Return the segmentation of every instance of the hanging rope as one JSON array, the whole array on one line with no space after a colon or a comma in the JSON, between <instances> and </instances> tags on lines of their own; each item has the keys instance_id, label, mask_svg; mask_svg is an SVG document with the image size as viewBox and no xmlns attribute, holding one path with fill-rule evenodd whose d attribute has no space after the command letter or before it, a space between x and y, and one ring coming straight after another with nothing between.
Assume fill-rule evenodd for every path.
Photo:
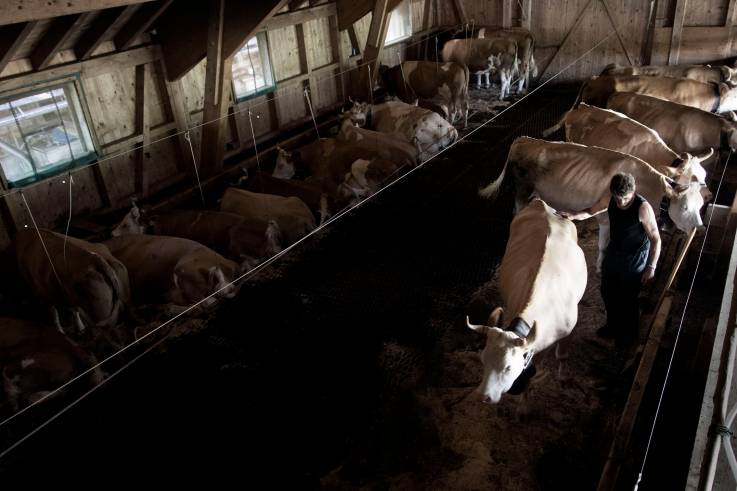
<instances>
[{"instance_id":1,"label":"hanging rope","mask_svg":"<svg viewBox=\"0 0 737 491\"><path fill-rule=\"evenodd\" d=\"M39 238L43 249L51 266L54 275L60 286L64 286L58 274L53 261L41 234L40 230L35 220L34 216L30 207L25 197L25 195L21 190L20 194L23 201L31 219L34 227Z\"/></svg>"},{"instance_id":2,"label":"hanging rope","mask_svg":"<svg viewBox=\"0 0 737 491\"><path fill-rule=\"evenodd\" d=\"M67 247L66 249L72 217L73 206L72 193L73 176L70 171L68 175L69 197L69 211L67 223L65 231L65 236L63 246L63 254L65 265L67 264L67 257L66 253ZM63 184L67 181L63 180L61 184Z\"/></svg>"},{"instance_id":3,"label":"hanging rope","mask_svg":"<svg viewBox=\"0 0 737 491\"><path fill-rule=\"evenodd\" d=\"M191 152L192 160L195 174L198 185L199 192L203 206L205 208L205 201L200 178L198 170L198 167L189 130L187 130L184 135L185 140L188 142Z\"/></svg>"},{"instance_id":4,"label":"hanging rope","mask_svg":"<svg viewBox=\"0 0 737 491\"><path fill-rule=\"evenodd\" d=\"M318 139L320 139L320 136L318 127L312 105L311 100L309 93L309 90L306 86L304 90L304 95L307 101L310 112L315 129ZM250 118L250 114L249 112L249 116Z\"/></svg>"}]
</instances>

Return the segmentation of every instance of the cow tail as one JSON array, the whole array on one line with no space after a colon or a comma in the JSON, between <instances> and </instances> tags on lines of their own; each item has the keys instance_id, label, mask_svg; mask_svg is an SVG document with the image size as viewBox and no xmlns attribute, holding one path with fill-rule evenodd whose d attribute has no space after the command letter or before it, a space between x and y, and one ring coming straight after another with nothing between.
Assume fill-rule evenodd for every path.
<instances>
[{"instance_id":1,"label":"cow tail","mask_svg":"<svg viewBox=\"0 0 737 491\"><path fill-rule=\"evenodd\" d=\"M543 130L542 134L543 138L547 138L548 137L552 134L556 132L562 127L569 112L566 112L555 125Z\"/></svg>"},{"instance_id":2,"label":"cow tail","mask_svg":"<svg viewBox=\"0 0 737 491\"><path fill-rule=\"evenodd\" d=\"M107 261L105 258L95 253L94 256L97 260L99 268L105 277L108 283L112 288L115 299L115 303L109 318L100 323L112 327L116 327L112 324L115 318L120 314L120 310L126 306L130 298L130 290L127 277L121 279L120 276Z\"/></svg>"},{"instance_id":3,"label":"cow tail","mask_svg":"<svg viewBox=\"0 0 737 491\"><path fill-rule=\"evenodd\" d=\"M507 167L510 165L509 156L500 175L492 182L478 191L479 196L486 199L496 199L505 181L507 171Z\"/></svg>"}]
</instances>

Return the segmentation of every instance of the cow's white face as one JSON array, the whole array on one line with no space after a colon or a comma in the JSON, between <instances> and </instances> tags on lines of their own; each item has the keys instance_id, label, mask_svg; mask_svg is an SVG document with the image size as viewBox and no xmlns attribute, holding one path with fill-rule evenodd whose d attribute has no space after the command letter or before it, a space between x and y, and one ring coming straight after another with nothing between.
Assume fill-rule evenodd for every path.
<instances>
[{"instance_id":1,"label":"cow's white face","mask_svg":"<svg viewBox=\"0 0 737 491\"><path fill-rule=\"evenodd\" d=\"M685 187L675 190L668 186L666 192L670 200L669 215L679 230L690 233L693 228L703 229L703 223L700 214L700 210L704 204L704 199L701 193L701 184L694 182Z\"/></svg>"},{"instance_id":2,"label":"cow's white face","mask_svg":"<svg viewBox=\"0 0 737 491\"><path fill-rule=\"evenodd\" d=\"M370 103L353 102L353 106L348 110L343 112L343 117L349 118L356 126L360 127L364 127L366 124L370 107Z\"/></svg>"},{"instance_id":3,"label":"cow's white face","mask_svg":"<svg viewBox=\"0 0 737 491\"><path fill-rule=\"evenodd\" d=\"M291 153L277 146L278 153L274 170L272 174L273 177L284 179L291 179L295 174L295 167L292 159L293 157Z\"/></svg>"},{"instance_id":4,"label":"cow's white face","mask_svg":"<svg viewBox=\"0 0 737 491\"><path fill-rule=\"evenodd\" d=\"M141 234L145 234L146 228L143 222L140 210L135 203L132 206L131 211L126 215L118 226L113 230L111 234L113 237L117 237L125 235Z\"/></svg>"},{"instance_id":5,"label":"cow's white face","mask_svg":"<svg viewBox=\"0 0 737 491\"><path fill-rule=\"evenodd\" d=\"M483 366L483 378L476 391L481 395L483 402L493 404L499 402L503 394L507 393L525 368L531 354L528 339L520 337L512 332L505 331L495 326L482 326L470 324L467 318L467 323L470 328L486 335L486 343L481 355ZM501 308L497 308L490 317L489 323L495 323L495 319L501 318Z\"/></svg>"},{"instance_id":6,"label":"cow's white face","mask_svg":"<svg viewBox=\"0 0 737 491\"><path fill-rule=\"evenodd\" d=\"M721 97L721 100L719 104L718 111L720 113L731 111L737 111L737 88L734 88L727 84L722 83L719 88Z\"/></svg>"}]
</instances>

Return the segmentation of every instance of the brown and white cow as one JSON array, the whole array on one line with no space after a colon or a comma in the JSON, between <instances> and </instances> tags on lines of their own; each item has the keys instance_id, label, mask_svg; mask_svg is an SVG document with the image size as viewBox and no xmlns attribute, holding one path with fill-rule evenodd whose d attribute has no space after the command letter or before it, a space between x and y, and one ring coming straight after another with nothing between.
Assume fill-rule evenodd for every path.
<instances>
[{"instance_id":1,"label":"brown and white cow","mask_svg":"<svg viewBox=\"0 0 737 491\"><path fill-rule=\"evenodd\" d=\"M232 298L237 292L235 286L229 285L241 271L238 264L225 258L203 245L194 241L176 237L145 235L123 235L109 240L105 242L111 253L125 265L129 272L134 302L139 305L165 304L176 307L186 307L206 299L202 305L209 308L215 301L214 297L206 298L222 289L218 295Z\"/></svg>"},{"instance_id":2,"label":"brown and white cow","mask_svg":"<svg viewBox=\"0 0 737 491\"><path fill-rule=\"evenodd\" d=\"M134 203L132 210L112 233L114 237L133 234L147 234L179 237L195 241L234 261L251 265L282 251L281 231L276 221L249 220L239 215L224 212L205 210L176 210L142 219L140 211Z\"/></svg>"},{"instance_id":3,"label":"brown and white cow","mask_svg":"<svg viewBox=\"0 0 737 491\"><path fill-rule=\"evenodd\" d=\"M350 172L346 173L343 181L339 187L338 192L341 200L349 205L355 204L376 192L398 175L401 169L395 162L379 158L370 160L360 159L354 162L351 167Z\"/></svg>"},{"instance_id":4,"label":"brown and white cow","mask_svg":"<svg viewBox=\"0 0 737 491\"><path fill-rule=\"evenodd\" d=\"M483 378L477 390L481 393L484 402L497 403L529 364L534 354L542 352L570 334L578 320L578 304L585 292L587 281L587 269L584 254L578 244L576 227L570 220L557 215L553 209L540 199L534 199L517 214L511 223L509 238L500 268L500 288L503 304L492 312L486 325L473 325L467 320L469 328L486 335L486 344L481 356L484 367Z\"/></svg>"},{"instance_id":5,"label":"brown and white cow","mask_svg":"<svg viewBox=\"0 0 737 491\"><path fill-rule=\"evenodd\" d=\"M598 269L600 268L604 250L609 240L608 218L606 212L611 197L609 186L612 177L617 173L628 172L635 176L637 192L648 201L658 216L661 202L664 197L670 198L669 216L680 230L688 233L694 228L703 228L700 210L704 203L700 183L674 187L672 180L645 162L633 156L597 147L589 147L575 143L553 142L527 137L518 137L511 146L504 169L497 179L478 192L483 198L495 197L508 177L514 179L516 192L516 210L520 209L534 192L559 212L563 212L575 219L585 219L596 215L600 225Z\"/></svg>"},{"instance_id":6,"label":"brown and white cow","mask_svg":"<svg viewBox=\"0 0 737 491\"><path fill-rule=\"evenodd\" d=\"M517 91L519 93L523 93L529 90L530 82L530 77L537 77L538 71L534 56L534 47L535 43L534 38L530 31L524 28L518 27L482 26L478 28L477 35L478 38L495 38L499 37L511 39L517 44L517 54L518 60L517 71L513 76L519 76Z\"/></svg>"},{"instance_id":7,"label":"brown and white cow","mask_svg":"<svg viewBox=\"0 0 737 491\"><path fill-rule=\"evenodd\" d=\"M2 374L4 392L14 410L45 398L64 384L97 364L95 357L85 351L72 341L52 327L28 320L0 317L0 370ZM101 383L104 376L100 368L93 368L83 382L95 385Z\"/></svg>"},{"instance_id":8,"label":"brown and white cow","mask_svg":"<svg viewBox=\"0 0 737 491\"><path fill-rule=\"evenodd\" d=\"M120 317L130 300L129 274L126 268L103 244L95 244L42 229L37 232L31 229L23 229L17 235L15 241L17 263L22 276L36 296L54 309L57 328L64 330L59 323L58 310L68 310L74 314L76 332L67 333L85 345L96 345L99 340L113 347L122 347L127 337L121 329L116 328Z\"/></svg>"},{"instance_id":9,"label":"brown and white cow","mask_svg":"<svg viewBox=\"0 0 737 491\"><path fill-rule=\"evenodd\" d=\"M709 112L656 98L632 93L619 93L611 95L607 103L608 108L622 113L656 131L670 148L679 153L688 152L693 154L706 151L711 148L716 148L737 150L737 125L733 122Z\"/></svg>"},{"instance_id":10,"label":"brown and white cow","mask_svg":"<svg viewBox=\"0 0 737 491\"><path fill-rule=\"evenodd\" d=\"M601 75L631 76L636 75L660 77L681 78L690 79L706 83L726 83L731 86L737 85L737 69L727 66L693 65L659 65L637 66L620 66L615 64L611 64L602 71Z\"/></svg>"},{"instance_id":11,"label":"brown and white cow","mask_svg":"<svg viewBox=\"0 0 737 491\"><path fill-rule=\"evenodd\" d=\"M387 91L396 95L404 102L412 104L419 100L421 106L425 107L421 101L428 101L447 108L447 118L450 123L454 123L462 119L466 127L469 110L469 103L468 88L470 77L468 68L464 65L452 62L440 63L429 61L405 61L400 65L383 69L382 78Z\"/></svg>"},{"instance_id":12,"label":"brown and white cow","mask_svg":"<svg viewBox=\"0 0 737 491\"><path fill-rule=\"evenodd\" d=\"M682 184L688 184L693 180L705 185L706 172L700 163L712 156L713 148L698 157L686 152L679 154L668 147L657 132L619 112L581 103L577 108L566 113L563 119L567 141L588 146L595 146L635 156L646 162L662 173Z\"/></svg>"},{"instance_id":13,"label":"brown and white cow","mask_svg":"<svg viewBox=\"0 0 737 491\"><path fill-rule=\"evenodd\" d=\"M504 99L509 92L514 71L517 65L517 45L513 40L500 37L484 39L473 38L465 39L453 39L446 42L442 49L441 57L444 62L455 62L467 66L470 72L477 76L476 88L481 88L481 75L485 75L485 88L490 88L490 72L495 69L499 71L501 80L500 99Z\"/></svg>"},{"instance_id":14,"label":"brown and white cow","mask_svg":"<svg viewBox=\"0 0 737 491\"><path fill-rule=\"evenodd\" d=\"M267 223L272 220L277 223L282 235L284 246L291 245L312 231L316 228L315 218L311 211L303 201L295 197L286 197L253 192L230 187L225 192L220 203L220 211L237 214L253 222L261 221Z\"/></svg>"},{"instance_id":15,"label":"brown and white cow","mask_svg":"<svg viewBox=\"0 0 737 491\"><path fill-rule=\"evenodd\" d=\"M458 132L451 124L437 114L425 109L399 101L389 101L377 105L355 102L351 108L344 113L355 125L378 131L382 133L394 135L415 146L418 150L420 161L425 162L457 140ZM354 159L351 163L360 158L370 158L365 155Z\"/></svg>"},{"instance_id":16,"label":"brown and white cow","mask_svg":"<svg viewBox=\"0 0 737 491\"><path fill-rule=\"evenodd\" d=\"M580 100L589 104L601 107L606 107L608 98L613 94L619 92L632 92L657 98L716 113L723 113L737 110L737 89L723 83L718 84L706 83L688 79L679 79L664 77L630 76L600 76L592 78L584 83L581 90Z\"/></svg>"}]
</instances>

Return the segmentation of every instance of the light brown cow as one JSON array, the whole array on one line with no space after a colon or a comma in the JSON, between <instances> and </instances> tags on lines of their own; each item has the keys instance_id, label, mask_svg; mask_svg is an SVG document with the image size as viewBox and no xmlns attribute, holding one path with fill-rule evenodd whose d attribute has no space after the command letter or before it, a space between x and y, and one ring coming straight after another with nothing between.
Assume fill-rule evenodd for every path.
<instances>
[{"instance_id":1,"label":"light brown cow","mask_svg":"<svg viewBox=\"0 0 737 491\"><path fill-rule=\"evenodd\" d=\"M679 229L688 233L694 228L703 229L700 210L704 203L699 183L674 188L671 180L645 162L633 156L597 147L589 147L575 143L553 142L526 137L519 137L511 144L507 161L500 177L479 191L482 197L490 198L496 196L507 177L514 178L516 193L516 208L520 210L531 194L535 193L554 208L577 219L584 219L595 215L600 224L598 269L600 268L604 250L608 243L609 233L606 210L611 197L608 185L616 173L629 172L635 177L637 190L650 204L658 216L661 202L664 197L670 198L669 215Z\"/></svg>"},{"instance_id":2,"label":"light brown cow","mask_svg":"<svg viewBox=\"0 0 737 491\"><path fill-rule=\"evenodd\" d=\"M737 69L727 66L693 65L621 66L615 64L611 64L602 71L601 75L606 75L629 76L636 75L677 78L685 78L707 83L726 83L732 86L737 85Z\"/></svg>"},{"instance_id":3,"label":"light brown cow","mask_svg":"<svg viewBox=\"0 0 737 491\"><path fill-rule=\"evenodd\" d=\"M467 66L470 72L477 76L476 88L481 88L481 74L485 75L485 88L490 88L490 72L495 69L499 71L501 80L500 99L504 99L509 92L513 73L517 65L517 45L512 39L498 38L480 39L475 38L463 39L453 39L446 42L442 49L441 56L443 61L448 62L452 61Z\"/></svg>"},{"instance_id":4,"label":"light brown cow","mask_svg":"<svg viewBox=\"0 0 737 491\"><path fill-rule=\"evenodd\" d=\"M95 357L88 353L55 329L30 320L0 317L0 369L2 373L4 392L14 410L45 398L65 383L97 364ZM95 368L83 379L83 383L96 385L102 382L104 376L100 368Z\"/></svg>"},{"instance_id":5,"label":"light brown cow","mask_svg":"<svg viewBox=\"0 0 737 491\"><path fill-rule=\"evenodd\" d=\"M303 201L295 197L285 197L260 193L256 193L231 187L226 189L220 204L220 210L225 212L232 213L245 217L248 221L259 221L266 222L273 220L278 224L285 246L291 245L312 231L316 228L315 217Z\"/></svg>"},{"instance_id":6,"label":"light brown cow","mask_svg":"<svg viewBox=\"0 0 737 491\"><path fill-rule=\"evenodd\" d=\"M617 92L632 92L657 98L716 113L722 113L737 110L737 88L733 88L725 84L710 84L688 79L679 79L663 77L631 76L599 76L591 79L584 83L581 90L580 100L589 104L605 108L609 96Z\"/></svg>"},{"instance_id":7,"label":"light brown cow","mask_svg":"<svg viewBox=\"0 0 737 491\"><path fill-rule=\"evenodd\" d=\"M429 61L406 61L399 65L389 68L383 67L382 78L387 91L395 94L406 103L413 104L417 101L431 101L442 107L447 107L447 120L452 124L462 119L466 127L469 110L468 88L470 77L468 68L464 65L452 62L440 63Z\"/></svg>"},{"instance_id":8,"label":"light brown cow","mask_svg":"<svg viewBox=\"0 0 737 491\"><path fill-rule=\"evenodd\" d=\"M351 108L343 114L356 125L395 136L417 147L420 159L423 163L457 140L458 132L451 124L437 114L422 108L399 101L389 101L381 104L372 105L368 103L355 102ZM362 155L351 161L349 165L359 158L370 158L370 155Z\"/></svg>"},{"instance_id":9,"label":"light brown cow","mask_svg":"<svg viewBox=\"0 0 737 491\"><path fill-rule=\"evenodd\" d=\"M657 132L669 147L676 152L688 152L693 154L706 151L710 148L732 149L737 152L737 125L717 115L702 110L655 98L631 93L619 93L611 95L607 103L607 107L624 114Z\"/></svg>"},{"instance_id":10,"label":"light brown cow","mask_svg":"<svg viewBox=\"0 0 737 491\"><path fill-rule=\"evenodd\" d=\"M621 113L581 103L577 108L565 114L563 121L567 141L584 145L600 147L635 156L643 160L664 174L682 184L688 184L693 180L705 185L706 172L700 163L713 155L713 148L699 156L693 156L686 152L679 154L670 149L657 132Z\"/></svg>"},{"instance_id":11,"label":"light brown cow","mask_svg":"<svg viewBox=\"0 0 737 491\"><path fill-rule=\"evenodd\" d=\"M139 305L165 304L169 306L184 308L208 298L201 305L208 307L215 303L215 298L208 296L222 289L218 295L228 297L234 296L237 292L236 286L229 285L241 271L238 264L223 257L203 245L191 240L175 237L144 235L126 235L113 238L105 242L111 253L125 265L129 272L134 302Z\"/></svg>"},{"instance_id":12,"label":"light brown cow","mask_svg":"<svg viewBox=\"0 0 737 491\"><path fill-rule=\"evenodd\" d=\"M48 230L40 229L41 241L35 230L26 229L19 232L15 242L17 262L22 275L37 297L54 308L73 311L76 321L76 332L67 333L85 345L94 345L103 340L113 347L121 347L125 342L127 337L122 330L116 328L120 317L130 299L129 277L125 266L102 244L95 244L71 237L66 237ZM58 328L63 330L57 313L54 318ZM53 261L53 268L46 254L46 250Z\"/></svg>"},{"instance_id":13,"label":"light brown cow","mask_svg":"<svg viewBox=\"0 0 737 491\"><path fill-rule=\"evenodd\" d=\"M494 38L499 37L511 39L517 44L517 56L519 61L516 72L512 76L519 76L517 91L519 93L523 93L529 90L530 82L530 77L537 77L538 71L534 56L534 47L535 43L534 38L529 30L519 27L483 26L478 28L477 37L482 38Z\"/></svg>"},{"instance_id":14,"label":"light brown cow","mask_svg":"<svg viewBox=\"0 0 737 491\"><path fill-rule=\"evenodd\" d=\"M136 204L112 234L114 237L133 234L146 234L170 236L184 238L198 242L226 257L239 263L254 265L264 259L272 256L282 250L280 229L275 221L265 223L261 220L249 220L239 215L217 211L201 210L178 210L143 218Z\"/></svg>"}]
</instances>

